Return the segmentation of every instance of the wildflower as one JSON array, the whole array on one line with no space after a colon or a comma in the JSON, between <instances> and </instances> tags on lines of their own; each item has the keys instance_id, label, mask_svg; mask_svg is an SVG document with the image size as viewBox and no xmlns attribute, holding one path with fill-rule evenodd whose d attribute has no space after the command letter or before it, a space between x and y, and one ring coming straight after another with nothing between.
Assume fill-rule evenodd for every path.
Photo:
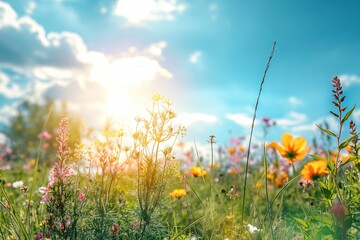
<instances>
[{"instance_id":1,"label":"wildflower","mask_svg":"<svg viewBox=\"0 0 360 240\"><path fill-rule=\"evenodd\" d=\"M34 167L36 163L36 160L34 159L32 159L28 161L27 166L32 167Z\"/></svg>"},{"instance_id":2,"label":"wildflower","mask_svg":"<svg viewBox=\"0 0 360 240\"><path fill-rule=\"evenodd\" d=\"M235 154L236 150L236 147L232 147L228 149L228 153L232 155Z\"/></svg>"},{"instance_id":3,"label":"wildflower","mask_svg":"<svg viewBox=\"0 0 360 240\"><path fill-rule=\"evenodd\" d=\"M206 175L207 171L206 173L206 170L202 170L201 167L192 166L190 169L190 173L195 177L201 177L205 175Z\"/></svg>"},{"instance_id":4,"label":"wildflower","mask_svg":"<svg viewBox=\"0 0 360 240\"><path fill-rule=\"evenodd\" d=\"M250 224L249 224L247 225L250 232L251 233L255 233L261 230L257 228L257 227Z\"/></svg>"},{"instance_id":5,"label":"wildflower","mask_svg":"<svg viewBox=\"0 0 360 240\"><path fill-rule=\"evenodd\" d=\"M291 162L295 162L300 161L304 158L305 154L306 154L310 151L311 147L310 146L306 147L306 142L305 138L301 137L294 139L292 135L288 133L284 133L282 136L282 145L277 144L279 143L274 142L270 143L268 147L270 147L276 149L282 157L286 159Z\"/></svg>"},{"instance_id":6,"label":"wildflower","mask_svg":"<svg viewBox=\"0 0 360 240\"><path fill-rule=\"evenodd\" d=\"M230 214L226 216L226 220L229 221L231 221L234 217L231 213Z\"/></svg>"},{"instance_id":7,"label":"wildflower","mask_svg":"<svg viewBox=\"0 0 360 240\"><path fill-rule=\"evenodd\" d=\"M85 194L79 191L78 192L78 196L80 200L84 200L85 198Z\"/></svg>"},{"instance_id":8,"label":"wildflower","mask_svg":"<svg viewBox=\"0 0 360 240\"><path fill-rule=\"evenodd\" d=\"M274 181L274 174L268 173L267 176L268 180L273 181Z\"/></svg>"},{"instance_id":9,"label":"wildflower","mask_svg":"<svg viewBox=\"0 0 360 240\"><path fill-rule=\"evenodd\" d=\"M335 199L332 205L332 209L331 210L334 215L337 219L343 219L345 217L346 207L342 205L338 199Z\"/></svg>"},{"instance_id":10,"label":"wildflower","mask_svg":"<svg viewBox=\"0 0 360 240\"><path fill-rule=\"evenodd\" d=\"M313 161L306 164L301 172L303 180L315 180L319 178L321 176L327 174L329 174L329 171L325 168L327 168L327 162L324 160L320 160L316 161Z\"/></svg>"},{"instance_id":11,"label":"wildflower","mask_svg":"<svg viewBox=\"0 0 360 240\"><path fill-rule=\"evenodd\" d=\"M275 182L276 186L281 187L282 187L284 183L282 179L283 178L277 177L275 180Z\"/></svg>"},{"instance_id":12,"label":"wildflower","mask_svg":"<svg viewBox=\"0 0 360 240\"><path fill-rule=\"evenodd\" d=\"M237 169L234 167L230 169L229 168L228 173L231 175L236 175L237 173Z\"/></svg>"},{"instance_id":13,"label":"wildflower","mask_svg":"<svg viewBox=\"0 0 360 240\"><path fill-rule=\"evenodd\" d=\"M257 188L255 189L258 189L262 187L262 183L260 182L261 181L257 182L255 187Z\"/></svg>"},{"instance_id":14,"label":"wildflower","mask_svg":"<svg viewBox=\"0 0 360 240\"><path fill-rule=\"evenodd\" d=\"M115 236L121 229L119 225L115 223L114 225L113 223L112 230L112 235Z\"/></svg>"},{"instance_id":15,"label":"wildflower","mask_svg":"<svg viewBox=\"0 0 360 240\"><path fill-rule=\"evenodd\" d=\"M43 234L41 231L40 233L38 233L35 237L36 240L42 239L44 235Z\"/></svg>"},{"instance_id":16,"label":"wildflower","mask_svg":"<svg viewBox=\"0 0 360 240\"><path fill-rule=\"evenodd\" d=\"M301 179L298 184L300 184L298 185L304 188L304 191L308 190L309 188L314 186L314 184L312 180L307 180Z\"/></svg>"},{"instance_id":17,"label":"wildflower","mask_svg":"<svg viewBox=\"0 0 360 240\"><path fill-rule=\"evenodd\" d=\"M42 138L47 140L52 138L50 137L52 137L50 133L46 131L44 131L39 134L39 138Z\"/></svg>"},{"instance_id":18,"label":"wildflower","mask_svg":"<svg viewBox=\"0 0 360 240\"><path fill-rule=\"evenodd\" d=\"M19 180L21 181L17 181L13 182L12 186L14 187L12 188L19 188L23 186L23 181Z\"/></svg>"},{"instance_id":19,"label":"wildflower","mask_svg":"<svg viewBox=\"0 0 360 240\"><path fill-rule=\"evenodd\" d=\"M176 198L179 199L186 195L186 190L184 189L176 189L170 193L170 195L172 198Z\"/></svg>"}]
</instances>

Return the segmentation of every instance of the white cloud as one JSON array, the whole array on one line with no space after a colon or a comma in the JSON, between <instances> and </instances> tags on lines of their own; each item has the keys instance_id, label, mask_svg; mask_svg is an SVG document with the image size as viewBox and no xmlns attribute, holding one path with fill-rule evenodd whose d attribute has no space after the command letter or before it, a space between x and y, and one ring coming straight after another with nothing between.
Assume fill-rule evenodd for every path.
<instances>
[{"instance_id":1,"label":"white cloud","mask_svg":"<svg viewBox=\"0 0 360 240\"><path fill-rule=\"evenodd\" d=\"M19 85L13 82L10 82L10 81L9 77L0 71L0 95L3 95L8 98L17 98L23 96L23 95L25 91L22 91L19 86Z\"/></svg>"},{"instance_id":2,"label":"white cloud","mask_svg":"<svg viewBox=\"0 0 360 240\"><path fill-rule=\"evenodd\" d=\"M54 32L46 33L43 27L30 17L18 17L16 13L9 4L0 1L0 45L0 51L7 54L0 54L0 70L8 68L18 73L23 74L33 81L27 84L34 90L43 91L56 84L64 86L74 81L78 82L83 87L87 81L95 81L112 90L119 88L123 85L130 85L148 82L158 79L171 79L172 75L170 71L163 67L160 62L163 57L163 50L167 44L163 41L151 45L142 52L129 52L118 57L108 56L103 53L89 50L82 37L75 33L65 32L58 33ZM10 88L16 89L16 85L9 85L2 81L3 91L8 93ZM36 93L32 95L41 95L41 93ZM35 88L36 84L42 87ZM39 80L43 83L38 84Z\"/></svg>"},{"instance_id":3,"label":"white cloud","mask_svg":"<svg viewBox=\"0 0 360 240\"><path fill-rule=\"evenodd\" d=\"M203 123L212 124L218 122L218 120L217 116L203 113L182 113L178 115L177 120L181 124L185 126L187 126L191 125L195 123Z\"/></svg>"},{"instance_id":4,"label":"white cloud","mask_svg":"<svg viewBox=\"0 0 360 240\"><path fill-rule=\"evenodd\" d=\"M299 113L293 111L289 113L287 117L283 118L274 119L277 125L285 129L289 127L301 124L307 121L307 117L305 114Z\"/></svg>"},{"instance_id":5,"label":"white cloud","mask_svg":"<svg viewBox=\"0 0 360 240\"><path fill-rule=\"evenodd\" d=\"M227 118L231 120L237 124L243 127L248 128L246 127L251 127L253 119L253 118L245 114L238 113L236 114L226 114L226 118Z\"/></svg>"},{"instance_id":6,"label":"white cloud","mask_svg":"<svg viewBox=\"0 0 360 240\"><path fill-rule=\"evenodd\" d=\"M178 4L176 0L117 0L114 9L114 15L120 16L124 18L131 24L140 24L146 21L155 21L166 20L170 21L175 19L175 15L183 12L187 7L183 4Z\"/></svg>"},{"instance_id":7,"label":"white cloud","mask_svg":"<svg viewBox=\"0 0 360 240\"><path fill-rule=\"evenodd\" d=\"M11 118L17 115L18 112L17 109L19 103L17 101L16 103L8 104L3 106L0 110L0 122L7 125L10 123L9 120Z\"/></svg>"},{"instance_id":8,"label":"white cloud","mask_svg":"<svg viewBox=\"0 0 360 240\"><path fill-rule=\"evenodd\" d=\"M29 1L27 5L26 11L25 9L26 14L31 15L34 11L36 8L36 3L33 1Z\"/></svg>"},{"instance_id":9,"label":"white cloud","mask_svg":"<svg viewBox=\"0 0 360 240\"><path fill-rule=\"evenodd\" d=\"M298 106L302 104L302 101L299 99L293 96L289 97L288 100L289 104L293 106L294 107Z\"/></svg>"},{"instance_id":10,"label":"white cloud","mask_svg":"<svg viewBox=\"0 0 360 240\"><path fill-rule=\"evenodd\" d=\"M160 42L153 44L152 44L146 49L145 49L144 53L146 54L157 58L162 57L163 53L163 50L167 47L167 43L164 41L160 41Z\"/></svg>"},{"instance_id":11,"label":"white cloud","mask_svg":"<svg viewBox=\"0 0 360 240\"><path fill-rule=\"evenodd\" d=\"M340 79L342 84L344 87L348 87L355 84L360 84L360 77L356 75L342 74L344 75L340 75L339 78Z\"/></svg>"},{"instance_id":12,"label":"white cloud","mask_svg":"<svg viewBox=\"0 0 360 240\"><path fill-rule=\"evenodd\" d=\"M102 6L100 9L100 13L105 14L109 11L108 10L106 7Z\"/></svg>"},{"instance_id":13,"label":"white cloud","mask_svg":"<svg viewBox=\"0 0 360 240\"><path fill-rule=\"evenodd\" d=\"M203 54L201 51L195 51L195 52L191 54L189 59L190 63L194 64L198 63Z\"/></svg>"}]
</instances>

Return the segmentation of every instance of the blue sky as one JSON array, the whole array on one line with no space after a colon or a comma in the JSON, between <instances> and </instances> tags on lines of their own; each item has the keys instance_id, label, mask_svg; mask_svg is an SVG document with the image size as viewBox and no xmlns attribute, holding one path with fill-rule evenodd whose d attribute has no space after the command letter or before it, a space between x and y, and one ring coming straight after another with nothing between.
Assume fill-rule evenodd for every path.
<instances>
[{"instance_id":1,"label":"blue sky","mask_svg":"<svg viewBox=\"0 0 360 240\"><path fill-rule=\"evenodd\" d=\"M17 104L26 97L38 102L47 97L69 100L71 109L83 114L88 125L101 125L108 116L124 125L129 124L133 116L141 113L149 103L152 93L160 93L173 99L175 110L188 129L186 140L205 143L209 135L214 134L220 143L227 143L230 136L236 137L250 133L249 121L252 117L260 82L273 42L277 40L277 49L264 86L257 117L269 117L276 120L278 125L271 129L268 139L278 140L284 131L305 136L310 140L316 130L315 124L327 120L332 128L336 128L336 123L329 113L331 106L331 78L338 74L343 82L348 106L359 105L360 79L360 1L312 1L308 0L276 1L256 0L252 1L158 0L12 0L0 2L0 121L5 125L14 114ZM256 125L255 138L261 139L262 127ZM356 110L354 120L360 121L360 111Z\"/></svg>"}]
</instances>

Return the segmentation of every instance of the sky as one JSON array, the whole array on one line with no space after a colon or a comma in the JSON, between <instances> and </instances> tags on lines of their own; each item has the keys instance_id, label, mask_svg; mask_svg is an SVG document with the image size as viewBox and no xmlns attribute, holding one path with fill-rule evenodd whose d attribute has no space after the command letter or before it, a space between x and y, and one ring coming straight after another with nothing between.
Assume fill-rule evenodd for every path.
<instances>
[{"instance_id":1,"label":"sky","mask_svg":"<svg viewBox=\"0 0 360 240\"><path fill-rule=\"evenodd\" d=\"M334 131L338 125L328 111L332 109L331 100L331 78L337 74L342 81L347 98L345 104L351 107L355 104L360 105L360 1L308 0L254 0L250 1L240 0L213 1L199 0L16 0L0 1L0 123L6 125L16 113L16 106L26 98L39 103L48 98L68 101L70 109L82 115L87 126L101 126L110 117L121 126L131 124L133 117L143 113L151 103L151 96L157 92L172 99L179 121L188 128L184 141L206 144L209 135L215 135L219 144L228 144L230 138L248 135L261 80L273 43L277 42L276 51L263 87L257 117L269 117L278 123L270 129L267 140L279 140L284 131L299 136L305 136L309 141L318 131L315 125L327 121ZM263 140L263 129L261 121L256 120L254 139ZM354 110L353 119L360 123L360 110Z\"/></svg>"}]
</instances>

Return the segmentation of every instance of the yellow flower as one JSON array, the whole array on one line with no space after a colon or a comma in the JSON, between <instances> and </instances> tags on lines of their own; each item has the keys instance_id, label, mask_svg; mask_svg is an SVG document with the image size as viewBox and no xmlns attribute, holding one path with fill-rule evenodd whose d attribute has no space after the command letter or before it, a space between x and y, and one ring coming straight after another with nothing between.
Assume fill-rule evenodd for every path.
<instances>
[{"instance_id":1,"label":"yellow flower","mask_svg":"<svg viewBox=\"0 0 360 240\"><path fill-rule=\"evenodd\" d=\"M201 167L193 166L190 169L190 173L195 177L201 177L205 175L206 175L207 171L206 173L206 170L202 170Z\"/></svg>"},{"instance_id":2,"label":"yellow flower","mask_svg":"<svg viewBox=\"0 0 360 240\"><path fill-rule=\"evenodd\" d=\"M229 221L230 221L235 217L231 214L230 214L226 216L226 220Z\"/></svg>"},{"instance_id":3,"label":"yellow flower","mask_svg":"<svg viewBox=\"0 0 360 240\"><path fill-rule=\"evenodd\" d=\"M33 159L29 160L30 161L26 164L30 167L34 167L36 163L36 160L34 159Z\"/></svg>"},{"instance_id":4,"label":"yellow flower","mask_svg":"<svg viewBox=\"0 0 360 240\"><path fill-rule=\"evenodd\" d=\"M307 163L301 171L302 177L305 180L315 180L321 176L330 173L327 169L327 162L324 160L317 160L319 161L314 161Z\"/></svg>"},{"instance_id":5,"label":"yellow flower","mask_svg":"<svg viewBox=\"0 0 360 240\"><path fill-rule=\"evenodd\" d=\"M261 181L257 182L255 187L258 189L262 187L262 183L260 182Z\"/></svg>"},{"instance_id":6,"label":"yellow flower","mask_svg":"<svg viewBox=\"0 0 360 240\"><path fill-rule=\"evenodd\" d=\"M284 133L282 136L282 145L277 144L279 143L274 142L270 143L268 147L270 147L276 149L282 157L292 162L300 161L304 159L305 155L306 154L310 151L311 147L310 146L306 147L306 142L305 138L301 137L294 139L292 135L288 133Z\"/></svg>"},{"instance_id":7,"label":"yellow flower","mask_svg":"<svg viewBox=\"0 0 360 240\"><path fill-rule=\"evenodd\" d=\"M219 166L220 165L216 162L214 163L213 163L212 167L214 168L218 168Z\"/></svg>"},{"instance_id":8,"label":"yellow flower","mask_svg":"<svg viewBox=\"0 0 360 240\"><path fill-rule=\"evenodd\" d=\"M173 190L170 194L170 196L173 198L175 198L179 199L186 195L186 190L184 189L177 189Z\"/></svg>"}]
</instances>

